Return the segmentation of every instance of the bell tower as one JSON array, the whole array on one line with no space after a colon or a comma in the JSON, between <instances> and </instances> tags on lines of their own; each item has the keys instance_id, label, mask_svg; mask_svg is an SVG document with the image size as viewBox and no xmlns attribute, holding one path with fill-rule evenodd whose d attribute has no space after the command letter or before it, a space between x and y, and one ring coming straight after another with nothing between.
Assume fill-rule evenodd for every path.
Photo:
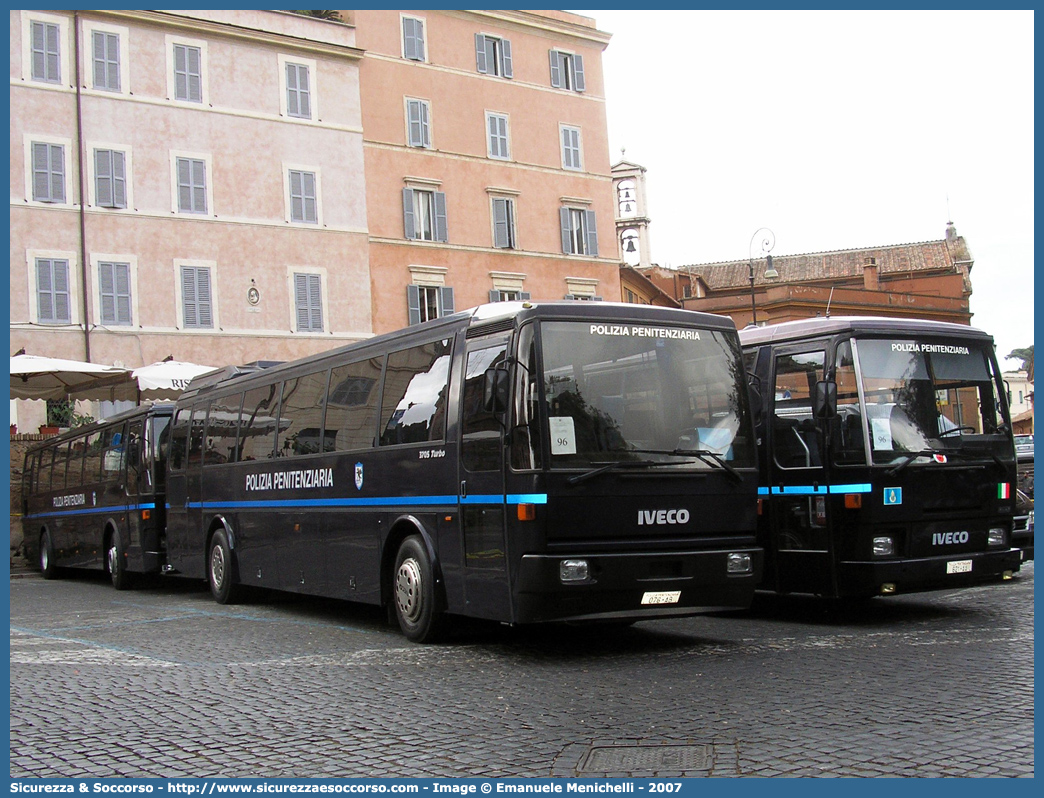
<instances>
[{"instance_id":1,"label":"bell tower","mask_svg":"<svg viewBox=\"0 0 1044 798\"><path fill-rule=\"evenodd\" d=\"M615 196L615 225L622 258L627 265L634 267L646 267L651 265L649 233L650 220L647 211L645 175L646 167L625 160L625 150L621 148L621 160L610 168Z\"/></svg>"}]
</instances>

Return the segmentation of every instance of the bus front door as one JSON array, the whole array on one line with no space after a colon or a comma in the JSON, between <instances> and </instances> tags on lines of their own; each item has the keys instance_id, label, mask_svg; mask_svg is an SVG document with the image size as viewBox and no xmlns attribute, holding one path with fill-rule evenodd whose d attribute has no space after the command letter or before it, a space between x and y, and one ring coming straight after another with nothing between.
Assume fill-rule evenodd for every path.
<instances>
[{"instance_id":1,"label":"bus front door","mask_svg":"<svg viewBox=\"0 0 1044 798\"><path fill-rule=\"evenodd\" d=\"M510 617L510 591L507 574L507 543L505 533L504 433L501 415L485 405L487 371L503 365L506 359L506 339L499 336L495 339L478 339L468 342L465 378L462 393L461 453L459 470L460 488L461 571L465 603L469 614L477 617L500 618Z\"/></svg>"},{"instance_id":2,"label":"bus front door","mask_svg":"<svg viewBox=\"0 0 1044 798\"><path fill-rule=\"evenodd\" d=\"M770 560L767 575L778 592L796 592L826 595L833 593L833 565L829 535L828 476L824 467L826 461L823 428L812 412L812 396L815 383L823 378L824 351L784 351L777 354L774 366L775 384L769 443L769 508L770 530L767 555Z\"/></svg>"}]
</instances>

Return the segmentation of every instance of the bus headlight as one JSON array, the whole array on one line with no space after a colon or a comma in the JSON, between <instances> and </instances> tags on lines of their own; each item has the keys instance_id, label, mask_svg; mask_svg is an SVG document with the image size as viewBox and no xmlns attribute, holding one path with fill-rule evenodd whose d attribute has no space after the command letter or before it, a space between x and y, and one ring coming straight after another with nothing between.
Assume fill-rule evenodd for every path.
<instances>
[{"instance_id":1,"label":"bus headlight","mask_svg":"<svg viewBox=\"0 0 1044 798\"><path fill-rule=\"evenodd\" d=\"M746 553L734 553L727 554L727 574L748 574L752 573L752 560L750 554Z\"/></svg>"},{"instance_id":2,"label":"bus headlight","mask_svg":"<svg viewBox=\"0 0 1044 798\"><path fill-rule=\"evenodd\" d=\"M1006 530L1003 528L991 528L988 533L988 546L1000 546L1006 544Z\"/></svg>"},{"instance_id":3,"label":"bus headlight","mask_svg":"<svg viewBox=\"0 0 1044 798\"><path fill-rule=\"evenodd\" d=\"M894 538L887 536L882 536L873 538L872 545L872 554L876 557L894 556L895 552Z\"/></svg>"},{"instance_id":4,"label":"bus headlight","mask_svg":"<svg viewBox=\"0 0 1044 798\"><path fill-rule=\"evenodd\" d=\"M561 582L565 583L576 582L584 582L589 581L590 573L588 561L581 559L560 560L559 574Z\"/></svg>"}]
</instances>

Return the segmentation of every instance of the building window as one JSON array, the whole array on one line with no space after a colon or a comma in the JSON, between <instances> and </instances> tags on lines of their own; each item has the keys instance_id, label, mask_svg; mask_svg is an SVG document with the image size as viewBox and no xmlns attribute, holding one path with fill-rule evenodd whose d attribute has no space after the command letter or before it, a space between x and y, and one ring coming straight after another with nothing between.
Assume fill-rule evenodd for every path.
<instances>
[{"instance_id":1,"label":"building window","mask_svg":"<svg viewBox=\"0 0 1044 798\"><path fill-rule=\"evenodd\" d=\"M200 47L174 43L173 48L174 76L174 96L176 100L201 103L203 98L202 81L202 51Z\"/></svg>"},{"instance_id":2,"label":"building window","mask_svg":"<svg viewBox=\"0 0 1044 798\"><path fill-rule=\"evenodd\" d=\"M107 262L98 262L100 293L101 320L102 324L119 325L132 325L131 285L131 268L129 263Z\"/></svg>"},{"instance_id":3,"label":"building window","mask_svg":"<svg viewBox=\"0 0 1044 798\"><path fill-rule=\"evenodd\" d=\"M408 285L407 290L409 324L413 325L452 314L454 310L453 288L444 286L430 286Z\"/></svg>"},{"instance_id":4,"label":"building window","mask_svg":"<svg viewBox=\"0 0 1044 798\"><path fill-rule=\"evenodd\" d=\"M567 207L560 207L560 220L563 254L598 256L596 224L594 211Z\"/></svg>"},{"instance_id":5,"label":"building window","mask_svg":"<svg viewBox=\"0 0 1044 798\"><path fill-rule=\"evenodd\" d=\"M207 267L182 265L180 269L183 319L184 328L213 328L213 307L211 285L211 269Z\"/></svg>"},{"instance_id":6,"label":"building window","mask_svg":"<svg viewBox=\"0 0 1044 798\"><path fill-rule=\"evenodd\" d=\"M513 77L511 49L510 41L504 38L489 36L482 34L475 34L476 50L476 66L479 73L509 78Z\"/></svg>"},{"instance_id":7,"label":"building window","mask_svg":"<svg viewBox=\"0 0 1044 798\"><path fill-rule=\"evenodd\" d=\"M407 117L408 147L431 148L430 115L430 106L429 101L406 98Z\"/></svg>"},{"instance_id":8,"label":"building window","mask_svg":"<svg viewBox=\"0 0 1044 798\"><path fill-rule=\"evenodd\" d=\"M403 36L403 52L404 58L422 62L426 60L425 49L425 24L423 19L412 17L402 16Z\"/></svg>"},{"instance_id":9,"label":"building window","mask_svg":"<svg viewBox=\"0 0 1044 798\"><path fill-rule=\"evenodd\" d=\"M60 25L53 23L37 21L32 21L30 25L31 45L31 80L52 83L60 83L61 79L60 48Z\"/></svg>"},{"instance_id":10,"label":"building window","mask_svg":"<svg viewBox=\"0 0 1044 798\"><path fill-rule=\"evenodd\" d=\"M444 242L448 242L448 234L446 208L446 196L443 192L409 188L403 188L404 235L406 239Z\"/></svg>"},{"instance_id":11,"label":"building window","mask_svg":"<svg viewBox=\"0 0 1044 798\"><path fill-rule=\"evenodd\" d=\"M581 92L585 91L585 82L583 62L582 56L552 49L550 52L551 87Z\"/></svg>"},{"instance_id":12,"label":"building window","mask_svg":"<svg viewBox=\"0 0 1044 798\"><path fill-rule=\"evenodd\" d=\"M318 218L316 180L316 173L307 171L289 170L290 216L292 222L318 224Z\"/></svg>"},{"instance_id":13,"label":"building window","mask_svg":"<svg viewBox=\"0 0 1044 798\"><path fill-rule=\"evenodd\" d=\"M41 324L71 324L71 312L69 274L69 263L68 259L36 258L37 303L38 309L37 319Z\"/></svg>"},{"instance_id":14,"label":"building window","mask_svg":"<svg viewBox=\"0 0 1044 798\"><path fill-rule=\"evenodd\" d=\"M508 131L508 119L507 115L496 113L486 112L488 140L488 154L490 158L506 160L510 158Z\"/></svg>"},{"instance_id":15,"label":"building window","mask_svg":"<svg viewBox=\"0 0 1044 798\"><path fill-rule=\"evenodd\" d=\"M305 64L286 62L285 66L287 110L287 116L307 119L311 119L311 100L309 78L309 67Z\"/></svg>"},{"instance_id":16,"label":"building window","mask_svg":"<svg viewBox=\"0 0 1044 798\"><path fill-rule=\"evenodd\" d=\"M513 290L491 289L489 293L489 302L496 302L523 301L530 299L532 295L528 292Z\"/></svg>"},{"instance_id":17,"label":"building window","mask_svg":"<svg viewBox=\"0 0 1044 798\"><path fill-rule=\"evenodd\" d=\"M579 128L565 126L561 126L562 164L564 169L575 170L582 170L582 166L580 132Z\"/></svg>"},{"instance_id":18,"label":"building window","mask_svg":"<svg viewBox=\"0 0 1044 798\"><path fill-rule=\"evenodd\" d=\"M32 177L34 201L52 203L66 203L65 180L64 145L42 142L32 142Z\"/></svg>"},{"instance_id":19,"label":"building window","mask_svg":"<svg viewBox=\"0 0 1044 798\"><path fill-rule=\"evenodd\" d=\"M321 276L317 274L294 273L293 277L294 281L295 305L298 332L323 332L322 292Z\"/></svg>"},{"instance_id":20,"label":"building window","mask_svg":"<svg viewBox=\"0 0 1044 798\"><path fill-rule=\"evenodd\" d=\"M200 159L177 157L176 162L178 205L178 212L203 214L207 213L206 168L205 160Z\"/></svg>"},{"instance_id":21,"label":"building window","mask_svg":"<svg viewBox=\"0 0 1044 798\"><path fill-rule=\"evenodd\" d=\"M95 169L95 201L98 206L112 208L127 208L126 159L125 152L107 149L96 149L94 153Z\"/></svg>"},{"instance_id":22,"label":"building window","mask_svg":"<svg viewBox=\"0 0 1044 798\"><path fill-rule=\"evenodd\" d=\"M95 89L119 92L121 88L120 63L120 43L118 34L99 31L92 31L93 55L93 85Z\"/></svg>"},{"instance_id":23,"label":"building window","mask_svg":"<svg viewBox=\"0 0 1044 798\"><path fill-rule=\"evenodd\" d=\"M515 211L515 204L513 199L493 197L492 204L494 242L494 248L516 249Z\"/></svg>"}]
</instances>

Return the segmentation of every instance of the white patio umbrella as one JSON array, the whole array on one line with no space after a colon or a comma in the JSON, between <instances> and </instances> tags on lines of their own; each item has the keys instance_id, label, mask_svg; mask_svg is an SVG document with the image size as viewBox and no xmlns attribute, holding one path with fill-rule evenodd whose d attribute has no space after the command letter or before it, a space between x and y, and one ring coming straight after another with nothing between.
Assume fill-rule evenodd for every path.
<instances>
[{"instance_id":1,"label":"white patio umbrella","mask_svg":"<svg viewBox=\"0 0 1044 798\"><path fill-rule=\"evenodd\" d=\"M137 383L140 399L173 399L178 397L187 387L191 379L216 369L217 367L173 360L165 360L133 370L130 374Z\"/></svg>"},{"instance_id":2,"label":"white patio umbrella","mask_svg":"<svg viewBox=\"0 0 1044 798\"><path fill-rule=\"evenodd\" d=\"M19 354L10 358L11 399L64 399L71 396L84 399L109 399L113 384L129 378L128 370L112 366L48 357Z\"/></svg>"}]
</instances>

